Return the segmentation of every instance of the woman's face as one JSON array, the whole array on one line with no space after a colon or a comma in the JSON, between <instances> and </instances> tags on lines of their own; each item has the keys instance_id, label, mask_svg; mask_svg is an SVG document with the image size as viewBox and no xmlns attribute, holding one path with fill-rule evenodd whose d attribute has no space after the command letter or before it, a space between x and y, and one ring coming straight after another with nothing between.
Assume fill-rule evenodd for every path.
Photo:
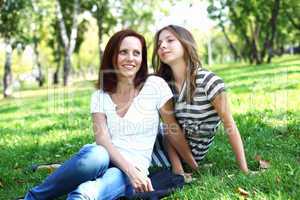
<instances>
[{"instance_id":1,"label":"woman's face","mask_svg":"<svg viewBox=\"0 0 300 200\"><path fill-rule=\"evenodd\" d=\"M165 29L159 34L158 43L158 49L157 51L158 55L162 62L166 63L166 64L170 65L175 62L179 60L179 59L183 59L184 55L184 51L183 47L180 42L174 35L173 33Z\"/></svg>"},{"instance_id":2,"label":"woman's face","mask_svg":"<svg viewBox=\"0 0 300 200\"><path fill-rule=\"evenodd\" d=\"M117 65L116 67L118 71L117 75L120 79L120 77L130 79L134 78L136 74L139 70L141 68L142 58L142 45L139 39L133 36L127 36L121 42L117 58Z\"/></svg>"}]
</instances>

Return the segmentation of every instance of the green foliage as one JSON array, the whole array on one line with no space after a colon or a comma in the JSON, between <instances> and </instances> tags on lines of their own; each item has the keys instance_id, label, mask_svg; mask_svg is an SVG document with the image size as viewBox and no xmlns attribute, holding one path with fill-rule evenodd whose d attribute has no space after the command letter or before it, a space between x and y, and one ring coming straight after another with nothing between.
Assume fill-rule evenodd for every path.
<instances>
[{"instance_id":1,"label":"green foliage","mask_svg":"<svg viewBox=\"0 0 300 200\"><path fill-rule=\"evenodd\" d=\"M299 56L288 57L276 58L273 64L259 66L236 63L214 66L211 70L224 79L236 122L244 141L246 154L250 169L256 171L260 170L258 163L254 158L257 154L271 163L269 168L254 175L244 175L239 171L227 138L222 127L218 132L215 141L204 162L212 163L212 167L206 167L202 165L198 172L194 173L196 181L166 199L243 199L236 191L239 186L250 193L249 199L297 199L300 194L298 189L300 176L299 166L300 118L299 98L300 86L300 67ZM13 199L24 194L29 188L39 183L48 175L47 171L32 172L28 170L31 164L59 163L69 158L73 153L77 152L82 145L93 142L93 138L89 108L90 95L93 89L93 82L83 81L66 88L52 87L41 89L29 90L16 93L17 99L0 100L0 152L1 156L0 175L0 199Z\"/></svg>"},{"instance_id":2,"label":"green foliage","mask_svg":"<svg viewBox=\"0 0 300 200\"><path fill-rule=\"evenodd\" d=\"M207 10L211 19L216 20L224 35L230 33L235 35L239 40L230 43L236 48L243 59L248 60L252 63L254 61L258 64L267 61L265 58L268 56L268 61L268 63L275 54L282 54L284 49L287 44L299 45L299 27L297 30L297 25L300 25L297 11L299 10L299 3L292 0L288 1L274 0L270 1L256 0L245 1L239 0L223 0L219 1L211 0Z\"/></svg>"},{"instance_id":3,"label":"green foliage","mask_svg":"<svg viewBox=\"0 0 300 200\"><path fill-rule=\"evenodd\" d=\"M30 2L31 1L22 0L18 1L14 0L6 0L0 8L0 36L6 39L7 40L12 44L12 48L15 48L16 46L21 44L23 48L30 40L30 38L28 34L28 30L30 30L30 20L29 22L30 17L29 17L28 13L32 12L32 8Z\"/></svg>"}]
</instances>

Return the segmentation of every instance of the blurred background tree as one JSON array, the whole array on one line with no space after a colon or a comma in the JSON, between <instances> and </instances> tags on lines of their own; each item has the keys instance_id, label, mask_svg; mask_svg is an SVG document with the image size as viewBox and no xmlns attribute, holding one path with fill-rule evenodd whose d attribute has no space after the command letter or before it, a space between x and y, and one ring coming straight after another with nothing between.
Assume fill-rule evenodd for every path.
<instances>
[{"instance_id":1,"label":"blurred background tree","mask_svg":"<svg viewBox=\"0 0 300 200\"><path fill-rule=\"evenodd\" d=\"M191 8L200 2L204 3L207 7L207 15L217 26L208 29L204 26L190 28L196 38L199 48L199 53L204 63L220 63L237 61L259 64L272 61L273 56L279 56L289 53L298 53L300 49L300 6L297 0L272 0L268 1L258 0L243 1L239 0L212 0L194 1L170 0L166 1L158 0L145 1L131 0L48 0L2 0L0 4L0 66L4 68L0 70L0 75L3 80L0 85L4 97L8 97L12 92L13 88L41 87L45 85L58 84L66 86L71 82L78 80L95 79L105 43L114 32L124 28L132 28L143 34L146 38L150 57L154 33L158 28L158 24L169 15L169 10L176 5L186 5ZM187 16L176 16L184 18Z\"/></svg>"},{"instance_id":2,"label":"blurred background tree","mask_svg":"<svg viewBox=\"0 0 300 200\"><path fill-rule=\"evenodd\" d=\"M17 48L23 48L27 44L29 39L28 32L29 24L30 20L26 14L32 12L29 2L25 0L15 1L11 0L7 0L2 3L2 6L0 12L0 36L4 39L5 55L5 61L3 69L4 69L3 76L3 94L5 98L11 95L11 85L13 80L11 67L12 63L12 57L13 51Z\"/></svg>"},{"instance_id":3,"label":"blurred background tree","mask_svg":"<svg viewBox=\"0 0 300 200\"><path fill-rule=\"evenodd\" d=\"M292 0L287 1L277 0L264 1L262 0L251 0L247 1L237 0L209 0L208 13L209 17L217 22L217 26L221 29L227 44L235 60L243 59L253 63L260 64L266 62L270 63L274 55L282 55L288 45L299 48L299 29L297 29L297 23L299 26L299 2ZM235 42L231 41L233 37L240 38Z\"/></svg>"}]
</instances>

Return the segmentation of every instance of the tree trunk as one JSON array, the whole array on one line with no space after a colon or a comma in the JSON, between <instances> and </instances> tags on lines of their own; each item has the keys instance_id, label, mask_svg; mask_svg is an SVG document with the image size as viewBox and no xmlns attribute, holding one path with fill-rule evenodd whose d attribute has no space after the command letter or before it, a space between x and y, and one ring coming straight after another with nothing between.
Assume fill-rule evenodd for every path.
<instances>
[{"instance_id":1,"label":"tree trunk","mask_svg":"<svg viewBox=\"0 0 300 200\"><path fill-rule=\"evenodd\" d=\"M35 61L34 65L37 66L38 72L38 77L36 77L37 82L38 80L39 87L42 87L43 86L45 81L45 77L43 73L40 61L39 53L38 48L38 43L36 38L34 38L34 49L33 47L35 56L34 63Z\"/></svg>"},{"instance_id":2,"label":"tree trunk","mask_svg":"<svg viewBox=\"0 0 300 200\"><path fill-rule=\"evenodd\" d=\"M41 26L38 22L34 22L35 24L34 28L33 29L33 45L34 54L35 54L33 62L34 62L34 67L37 67L38 73L36 79L39 85L39 87L42 87L45 81L45 77L44 77L40 61L40 58L38 48L38 44L39 40L37 36L37 30L40 29L40 25ZM31 0L31 4L33 9L35 13L39 13L39 10L37 6L36 0Z\"/></svg>"},{"instance_id":3,"label":"tree trunk","mask_svg":"<svg viewBox=\"0 0 300 200\"><path fill-rule=\"evenodd\" d=\"M280 0L275 0L273 9L272 10L272 16L270 21L271 31L271 36L268 45L268 57L267 62L270 63L273 56L274 55L273 50L273 43L276 31L277 24L276 26L276 24L279 12L280 6Z\"/></svg>"},{"instance_id":4,"label":"tree trunk","mask_svg":"<svg viewBox=\"0 0 300 200\"><path fill-rule=\"evenodd\" d=\"M99 56L99 63L101 63L102 58L102 54L103 52L101 47L103 35L103 19L105 15L106 10L107 10L105 6L108 4L107 0L105 0L105 1L101 3L99 2L97 5L97 11L96 15L98 30L98 40Z\"/></svg>"},{"instance_id":5,"label":"tree trunk","mask_svg":"<svg viewBox=\"0 0 300 200\"><path fill-rule=\"evenodd\" d=\"M220 23L219 25L221 28L224 36L228 44L230 49L234 56L234 60L236 61L240 59L240 57L237 50L236 49L233 44L229 37L230 36L228 36L223 23Z\"/></svg>"},{"instance_id":6,"label":"tree trunk","mask_svg":"<svg viewBox=\"0 0 300 200\"><path fill-rule=\"evenodd\" d=\"M256 24L253 24L256 22L251 21L250 24L250 30L252 38L251 55L252 59L254 59L256 64L261 64L262 62L262 56L260 54L259 42L260 26Z\"/></svg>"},{"instance_id":7,"label":"tree trunk","mask_svg":"<svg viewBox=\"0 0 300 200\"><path fill-rule=\"evenodd\" d=\"M54 85L58 85L59 83L59 74L60 64L58 64L56 70L53 75L53 83Z\"/></svg>"},{"instance_id":8,"label":"tree trunk","mask_svg":"<svg viewBox=\"0 0 300 200\"><path fill-rule=\"evenodd\" d=\"M65 52L64 57L63 73L63 85L66 86L68 85L69 80L69 76L71 65L71 58L72 54L68 53L70 52L69 51Z\"/></svg>"},{"instance_id":9,"label":"tree trunk","mask_svg":"<svg viewBox=\"0 0 300 200\"><path fill-rule=\"evenodd\" d=\"M228 6L229 6L229 10L231 13L234 21L236 21L236 25L235 27L238 31L242 37L242 41L243 40L245 44L244 43L244 48L241 54L240 54L246 61L248 57L249 60L250 61L249 57L251 53L250 51L249 53L249 46L251 49L251 40L247 35L247 31L242 24L241 20L238 16L235 9L234 10L234 5L231 3L229 3Z\"/></svg>"},{"instance_id":10,"label":"tree trunk","mask_svg":"<svg viewBox=\"0 0 300 200\"><path fill-rule=\"evenodd\" d=\"M273 5L271 17L269 22L267 26L272 28L270 29L272 30L268 29L267 32L265 40L261 54L263 59L268 51L269 58L272 53L272 50L273 42L276 30L276 24L277 18L279 11L280 0L274 0L274 5ZM271 58L270 59L271 61Z\"/></svg>"},{"instance_id":11,"label":"tree trunk","mask_svg":"<svg viewBox=\"0 0 300 200\"><path fill-rule=\"evenodd\" d=\"M53 84L55 85L59 84L59 73L61 65L61 46L59 42L57 43L58 45L56 51L55 58L57 65L56 69L53 75Z\"/></svg>"},{"instance_id":12,"label":"tree trunk","mask_svg":"<svg viewBox=\"0 0 300 200\"><path fill-rule=\"evenodd\" d=\"M3 85L3 94L5 98L11 95L11 90L10 92L12 81L12 72L11 68L12 58L12 51L13 51L10 39L5 39L5 47L6 45L5 52L5 63L4 68Z\"/></svg>"},{"instance_id":13,"label":"tree trunk","mask_svg":"<svg viewBox=\"0 0 300 200\"><path fill-rule=\"evenodd\" d=\"M64 21L60 4L59 0L57 0L57 16L59 23L60 30L61 36L64 46L64 59L63 78L63 82L64 86L68 85L69 75L72 64L71 59L73 53L75 48L77 38L78 26L79 5L79 0L74 0L74 6L72 20L72 26L70 36L68 36L66 26Z\"/></svg>"},{"instance_id":14,"label":"tree trunk","mask_svg":"<svg viewBox=\"0 0 300 200\"><path fill-rule=\"evenodd\" d=\"M98 40L99 56L99 64L101 63L102 57L102 51L101 46L102 42L103 28L103 22L102 7L101 5L98 5L97 16L98 33Z\"/></svg>"}]
</instances>

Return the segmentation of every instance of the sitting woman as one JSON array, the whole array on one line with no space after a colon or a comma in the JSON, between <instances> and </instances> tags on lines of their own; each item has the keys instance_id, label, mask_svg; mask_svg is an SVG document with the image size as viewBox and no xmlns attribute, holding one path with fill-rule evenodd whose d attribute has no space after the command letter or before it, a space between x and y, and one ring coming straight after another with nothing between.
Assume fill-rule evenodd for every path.
<instances>
[{"instance_id":1,"label":"sitting woman","mask_svg":"<svg viewBox=\"0 0 300 200\"><path fill-rule=\"evenodd\" d=\"M96 144L85 145L82 149L53 173L41 184L31 189L24 199L52 199L68 193L68 199L115 199L124 196L131 196L135 193L154 191L150 178L148 170L154 143L156 138L160 115L166 124L178 127L175 118L172 113L172 93L168 85L162 78L155 76L148 76L146 43L143 36L131 30L124 30L114 34L110 39L105 49L99 72L99 77L97 85L98 90L93 93L91 100L91 110ZM167 140L174 145L182 158L195 170L197 166L183 134L179 128L168 129Z\"/></svg>"},{"instance_id":2,"label":"sitting woman","mask_svg":"<svg viewBox=\"0 0 300 200\"><path fill-rule=\"evenodd\" d=\"M223 80L213 73L203 68L197 53L197 49L195 41L192 35L189 31L182 27L174 25L169 25L159 30L155 36L153 56L152 61L157 75L161 77L168 82L174 95L175 112L176 118L183 130L196 161L201 161L205 156L214 139L216 131L222 121L223 123L238 164L242 171L247 173L248 169L243 146L239 131L231 114ZM177 155L178 151L169 150L176 146L169 145L168 152L173 152L168 155L173 168L173 172L180 174L184 173L179 157ZM153 156L153 164L166 166L170 165L166 159L155 159L158 157L163 157L163 152L157 144Z\"/></svg>"}]
</instances>

